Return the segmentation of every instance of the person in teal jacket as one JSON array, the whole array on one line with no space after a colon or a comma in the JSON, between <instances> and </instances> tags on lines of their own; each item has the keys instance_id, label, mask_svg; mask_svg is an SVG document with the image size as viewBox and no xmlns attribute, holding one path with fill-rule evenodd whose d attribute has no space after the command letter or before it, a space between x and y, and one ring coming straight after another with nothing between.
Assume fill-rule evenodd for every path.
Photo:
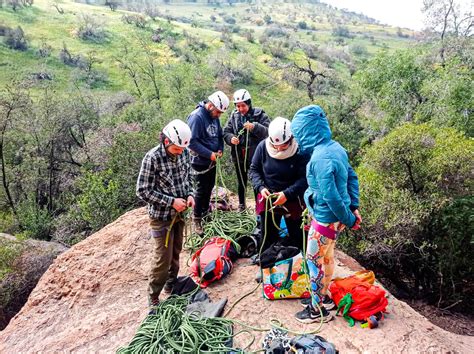
<instances>
[{"instance_id":1,"label":"person in teal jacket","mask_svg":"<svg viewBox=\"0 0 474 354\"><path fill-rule=\"evenodd\" d=\"M316 105L309 105L298 110L292 121L291 130L300 147L300 151L304 154L311 155L306 171L308 186L304 196L307 207L312 219L308 236L307 257L312 297L309 301L302 300L306 308L295 315L297 320L304 323L309 323L321 321L327 322L333 318L329 311L333 310L337 307L328 295L328 287L334 271L334 252L337 236L346 227L358 230L361 219L358 209L359 205L359 187L357 175L349 163L346 150L337 142L331 139L331 132L326 115L322 108Z\"/></svg>"}]
</instances>

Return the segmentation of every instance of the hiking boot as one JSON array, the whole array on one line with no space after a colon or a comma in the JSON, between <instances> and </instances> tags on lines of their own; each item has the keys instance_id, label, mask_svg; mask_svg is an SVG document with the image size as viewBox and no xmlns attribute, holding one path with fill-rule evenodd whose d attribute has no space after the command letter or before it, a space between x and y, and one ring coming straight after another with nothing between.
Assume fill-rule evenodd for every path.
<instances>
[{"instance_id":1,"label":"hiking boot","mask_svg":"<svg viewBox=\"0 0 474 354\"><path fill-rule=\"evenodd\" d=\"M174 282L166 282L163 288L163 292L166 294L171 294L171 293L173 290L174 286Z\"/></svg>"},{"instance_id":2,"label":"hiking boot","mask_svg":"<svg viewBox=\"0 0 474 354\"><path fill-rule=\"evenodd\" d=\"M194 231L196 234L201 235L203 234L202 222L202 218L198 217L194 217L193 220L193 225Z\"/></svg>"},{"instance_id":3,"label":"hiking boot","mask_svg":"<svg viewBox=\"0 0 474 354\"><path fill-rule=\"evenodd\" d=\"M159 298L149 298L149 310L148 315L156 315L157 313L157 305L158 307L160 303Z\"/></svg>"},{"instance_id":4,"label":"hiking boot","mask_svg":"<svg viewBox=\"0 0 474 354\"><path fill-rule=\"evenodd\" d=\"M148 302L150 308L153 308L158 306L160 302L159 298L158 297L154 298L156 297L149 297Z\"/></svg>"},{"instance_id":5,"label":"hiking boot","mask_svg":"<svg viewBox=\"0 0 474 354\"><path fill-rule=\"evenodd\" d=\"M322 302L322 304L328 311L332 311L337 309L337 307L333 300L326 294L327 295L324 295Z\"/></svg>"},{"instance_id":6,"label":"hiking boot","mask_svg":"<svg viewBox=\"0 0 474 354\"><path fill-rule=\"evenodd\" d=\"M326 310L324 306L321 306L321 311L313 309L311 305L308 305L305 309L295 314L296 320L302 323L309 323L322 322L327 323L333 319L333 316ZM322 311L322 319L321 317L321 313Z\"/></svg>"}]
</instances>

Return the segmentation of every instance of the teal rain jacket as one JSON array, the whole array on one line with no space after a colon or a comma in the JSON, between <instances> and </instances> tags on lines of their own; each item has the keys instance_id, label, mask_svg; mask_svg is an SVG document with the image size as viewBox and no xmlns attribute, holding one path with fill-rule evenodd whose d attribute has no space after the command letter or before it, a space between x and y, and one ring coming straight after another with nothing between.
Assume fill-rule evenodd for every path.
<instances>
[{"instance_id":1,"label":"teal rain jacket","mask_svg":"<svg viewBox=\"0 0 474 354\"><path fill-rule=\"evenodd\" d=\"M306 204L311 214L318 222L331 223L339 221L349 227L355 225L356 218L352 212L359 207L359 188L357 175L349 163L346 150L337 142L331 139L331 132L326 115L322 108L316 105L311 105L299 109L292 120L291 129L299 145L301 153L312 155L306 169L306 174L308 186L304 196Z\"/></svg>"}]
</instances>

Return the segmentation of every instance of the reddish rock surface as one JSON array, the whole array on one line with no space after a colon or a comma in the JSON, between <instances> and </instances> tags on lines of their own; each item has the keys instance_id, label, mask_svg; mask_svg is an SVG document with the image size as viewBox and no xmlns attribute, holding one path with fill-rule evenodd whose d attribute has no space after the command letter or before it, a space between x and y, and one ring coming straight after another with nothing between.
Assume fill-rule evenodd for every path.
<instances>
[{"instance_id":1,"label":"reddish rock surface","mask_svg":"<svg viewBox=\"0 0 474 354\"><path fill-rule=\"evenodd\" d=\"M141 208L127 213L114 222L59 256L42 277L23 308L12 320L6 329L0 333L0 353L42 352L112 352L130 341L147 312L146 281L151 252L147 229L147 217L145 209ZM406 304L389 295L389 313L378 329L370 330L357 327L350 328L341 317L323 326L320 335L332 342L341 353L352 352L449 352L470 353L474 347L474 338L450 333L432 324ZM287 327L301 331L316 329L318 325L301 325L293 319L293 314L302 308L297 300L268 301L263 299L260 288L251 295L239 302L229 315L254 326L268 327L270 318L279 319ZM243 294L255 287L254 278L257 268L244 259L238 261L232 275L207 289L214 301L228 296L230 306ZM338 252L336 275L348 275L358 266L357 262ZM264 334L256 332L257 340L251 349L258 350ZM236 344L242 346L249 342L249 337L236 338ZM182 255L182 273L186 273L187 254Z\"/></svg>"}]
</instances>

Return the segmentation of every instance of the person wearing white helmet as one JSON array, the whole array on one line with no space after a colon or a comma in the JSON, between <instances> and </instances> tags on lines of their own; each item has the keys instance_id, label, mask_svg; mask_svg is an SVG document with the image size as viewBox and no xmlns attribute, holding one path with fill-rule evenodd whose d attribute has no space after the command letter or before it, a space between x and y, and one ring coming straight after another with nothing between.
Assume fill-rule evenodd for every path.
<instances>
[{"instance_id":1,"label":"person wearing white helmet","mask_svg":"<svg viewBox=\"0 0 474 354\"><path fill-rule=\"evenodd\" d=\"M137 196L147 203L149 217L150 231L153 241L154 249L149 278L148 292L150 306L158 306L160 291L171 292L179 271L179 257L182 247L185 221L182 213L189 207L194 207L194 200L192 190L192 177L190 171L190 161L189 154L186 148L190 145L191 137L191 128L181 120L175 119L165 126L160 137L160 144L148 151L143 159L137 182L136 191Z\"/></svg>"},{"instance_id":2,"label":"person wearing white helmet","mask_svg":"<svg viewBox=\"0 0 474 354\"><path fill-rule=\"evenodd\" d=\"M223 139L223 134L219 119L222 113L226 111L229 105L229 98L221 91L216 91L207 98L209 99L199 103L195 110L189 115L187 120L192 132L191 142L189 147L192 152L191 161L191 165L194 171L196 185L195 190L195 195L196 203L193 212L193 220L194 228L197 233L202 233L202 219L208 211L211 194L215 183L215 177L216 173L215 162L217 158L221 157L224 146Z\"/></svg>"},{"instance_id":3,"label":"person wearing white helmet","mask_svg":"<svg viewBox=\"0 0 474 354\"><path fill-rule=\"evenodd\" d=\"M298 145L291 132L291 123L287 118L277 117L270 124L268 130L268 137L257 146L250 168L250 179L257 194L257 202L256 213L261 216L261 241L265 250L280 240L278 228L274 224L279 225L284 216L289 236L282 240L282 244L297 247L302 251L303 241L303 235L300 227L302 222L302 213L305 208L304 199L304 193L307 187L306 174L306 167L309 157L299 152ZM273 217L269 215L271 211L274 215L275 223L272 221Z\"/></svg>"},{"instance_id":4,"label":"person wearing white helmet","mask_svg":"<svg viewBox=\"0 0 474 354\"><path fill-rule=\"evenodd\" d=\"M224 129L224 140L231 148L231 152L232 160L235 166L237 176L238 186L239 209L243 211L246 207L246 189L248 177L248 171L257 145L268 136L268 128L270 120L264 110L260 108L252 106L252 102L250 94L246 89L239 89L234 93L233 100L235 106Z\"/></svg>"}]
</instances>

